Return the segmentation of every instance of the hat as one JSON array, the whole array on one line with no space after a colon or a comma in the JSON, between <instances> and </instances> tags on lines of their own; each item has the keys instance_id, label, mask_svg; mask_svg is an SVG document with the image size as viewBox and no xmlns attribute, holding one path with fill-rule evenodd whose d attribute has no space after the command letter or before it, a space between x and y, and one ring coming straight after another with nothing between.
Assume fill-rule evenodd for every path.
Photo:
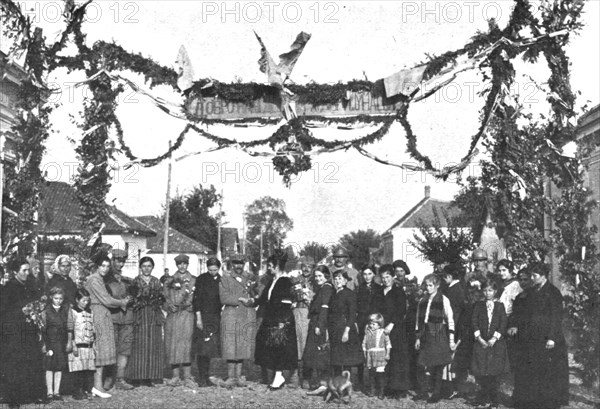
<instances>
[{"instance_id":1,"label":"hat","mask_svg":"<svg viewBox=\"0 0 600 409\"><path fill-rule=\"evenodd\" d=\"M115 259L127 259L128 255L127 251L126 251L123 249L118 248L114 248L111 252L112 254L112 258Z\"/></svg>"},{"instance_id":2,"label":"hat","mask_svg":"<svg viewBox=\"0 0 600 409\"><path fill-rule=\"evenodd\" d=\"M398 268L402 268L404 271L406 276L411 274L411 272L406 262L402 260L395 260L392 265L394 268L394 269Z\"/></svg>"},{"instance_id":3,"label":"hat","mask_svg":"<svg viewBox=\"0 0 600 409\"><path fill-rule=\"evenodd\" d=\"M334 259L336 257L348 257L347 251L342 247L339 247L334 251L333 255Z\"/></svg>"},{"instance_id":4,"label":"hat","mask_svg":"<svg viewBox=\"0 0 600 409\"><path fill-rule=\"evenodd\" d=\"M347 272L344 270L336 270L332 275L332 277L340 276L340 275L346 279L348 281L352 281L352 278L349 277Z\"/></svg>"},{"instance_id":5,"label":"hat","mask_svg":"<svg viewBox=\"0 0 600 409\"><path fill-rule=\"evenodd\" d=\"M304 256L300 258L300 260L301 264L309 266L314 266L315 264L315 259L309 256Z\"/></svg>"},{"instance_id":6,"label":"hat","mask_svg":"<svg viewBox=\"0 0 600 409\"><path fill-rule=\"evenodd\" d=\"M188 256L184 254L179 254L179 255L175 257L175 262L176 264L183 263L189 264L189 256Z\"/></svg>"},{"instance_id":7,"label":"hat","mask_svg":"<svg viewBox=\"0 0 600 409\"><path fill-rule=\"evenodd\" d=\"M233 264L245 264L245 257L242 255L232 255L230 258L230 262Z\"/></svg>"},{"instance_id":8,"label":"hat","mask_svg":"<svg viewBox=\"0 0 600 409\"><path fill-rule=\"evenodd\" d=\"M487 253L484 249L478 248L474 250L472 254L472 260L475 261L487 260L488 258Z\"/></svg>"}]
</instances>

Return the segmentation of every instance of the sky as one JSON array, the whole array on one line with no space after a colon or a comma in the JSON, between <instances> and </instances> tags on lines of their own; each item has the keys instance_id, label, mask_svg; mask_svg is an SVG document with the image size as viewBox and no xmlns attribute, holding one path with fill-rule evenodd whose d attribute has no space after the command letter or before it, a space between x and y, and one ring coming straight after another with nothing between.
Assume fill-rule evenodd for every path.
<instances>
[{"instance_id":1,"label":"sky","mask_svg":"<svg viewBox=\"0 0 600 409\"><path fill-rule=\"evenodd\" d=\"M438 54L461 47L479 30L487 29L486 18L496 17L502 28L507 22L512 1L297 2L125 1L100 1L93 4L83 28L89 45L97 40L114 41L129 51L140 53L164 65L173 67L180 46L185 45L193 65L196 79L211 77L223 81L265 82L265 75L259 71L260 48L252 30L260 35L273 56L286 52L298 33L304 31L312 35L290 78L298 83L330 83L360 79L377 80L425 60L427 54ZM267 158L254 158L233 148L189 157L173 163L172 193L187 193L194 185L213 186L223 192L227 226L242 228L244 207L263 195L284 199L287 213L294 221L294 229L288 235L288 242L301 244L310 241L332 244L347 232L370 228L381 234L422 198L425 186L430 185L432 198L450 201L459 189L455 177L444 183L427 174L410 172L377 163L352 150L313 157L313 167L287 189ZM441 166L462 159L478 126L478 117L484 101L478 94L488 86L477 72L468 72L425 102L414 103L408 117L417 135L419 148ZM78 117L86 87L73 87L73 83L85 79L83 73L68 73L58 70L47 80L60 90L52 99L61 105L52 115L53 133L49 139L43 165L49 179L68 181L74 171L74 144L82 135L69 116ZM186 125L184 121L167 116L142 96L126 90L116 111L123 125L126 142L138 158L160 156ZM167 165L116 171L107 201L133 216L159 214L166 196ZM586 26L578 36L573 36L567 51L572 63L572 86L580 92L578 108L588 101L595 106L600 99L599 1L587 1L584 19ZM543 85L550 73L543 61L537 64L517 63L517 75L514 91L532 112L548 113L545 96L533 86L532 79ZM414 162L406 152L406 137L397 123L383 140L367 148L374 153L395 162ZM56 13L62 2L25 2L28 13L36 17L50 40L62 26ZM245 141L270 136L277 127L243 128L211 126L209 132ZM213 146L199 135L190 133L174 157L205 150ZM316 138L354 139L373 130L365 129L349 131L313 130ZM177 103L184 101L180 94L166 87L156 87L151 93ZM143 78L130 72L123 74L143 87ZM464 171L463 177L479 172L475 163ZM121 154L118 162L128 162Z\"/></svg>"}]
</instances>

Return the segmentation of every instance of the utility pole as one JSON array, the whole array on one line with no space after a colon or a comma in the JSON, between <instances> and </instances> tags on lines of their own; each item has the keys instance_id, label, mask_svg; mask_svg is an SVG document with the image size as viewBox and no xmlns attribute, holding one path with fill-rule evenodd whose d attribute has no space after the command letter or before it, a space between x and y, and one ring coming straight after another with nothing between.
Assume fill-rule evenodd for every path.
<instances>
[{"instance_id":1,"label":"utility pole","mask_svg":"<svg viewBox=\"0 0 600 409\"><path fill-rule=\"evenodd\" d=\"M246 213L243 213L243 232L242 230L243 238L242 249L242 253L245 257L246 253Z\"/></svg>"},{"instance_id":2,"label":"utility pole","mask_svg":"<svg viewBox=\"0 0 600 409\"><path fill-rule=\"evenodd\" d=\"M4 173L3 169L4 165L4 142L5 140L4 133L0 133L0 261L3 256L3 247L1 231L2 229L3 204L3 199L4 177Z\"/></svg>"},{"instance_id":3,"label":"utility pole","mask_svg":"<svg viewBox=\"0 0 600 409\"><path fill-rule=\"evenodd\" d=\"M261 226L260 233L260 247L259 252L260 258L259 272L262 273L263 269L263 226Z\"/></svg>"},{"instance_id":4,"label":"utility pole","mask_svg":"<svg viewBox=\"0 0 600 409\"><path fill-rule=\"evenodd\" d=\"M171 183L172 163L172 156L170 154L168 164L168 177L167 181L166 202L166 210L164 226L163 249L163 275L167 265L168 242L169 240L169 220L170 198L170 187ZM171 149L171 141L169 141L169 152Z\"/></svg>"},{"instance_id":5,"label":"utility pole","mask_svg":"<svg viewBox=\"0 0 600 409\"><path fill-rule=\"evenodd\" d=\"M217 259L221 260L222 262L221 241L221 237L222 215L223 193L223 189L221 189L221 195L219 203L218 227L217 246Z\"/></svg>"}]
</instances>

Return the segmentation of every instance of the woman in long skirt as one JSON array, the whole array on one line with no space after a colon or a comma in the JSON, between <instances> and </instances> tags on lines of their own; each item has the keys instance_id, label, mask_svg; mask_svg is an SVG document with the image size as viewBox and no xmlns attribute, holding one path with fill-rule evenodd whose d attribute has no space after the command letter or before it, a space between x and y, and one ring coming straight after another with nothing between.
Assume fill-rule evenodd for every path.
<instances>
[{"instance_id":1,"label":"woman in long skirt","mask_svg":"<svg viewBox=\"0 0 600 409\"><path fill-rule=\"evenodd\" d=\"M274 272L274 279L269 289L263 292L259 298L255 300L255 305L266 304L264 317L256 337L255 363L276 372L270 389L281 389L286 381L282 374L282 370L293 370L297 368L298 354L295 319L292 309L293 292L291 279L284 276L284 270L288 255L284 253L276 253L267 260L268 268Z\"/></svg>"},{"instance_id":2,"label":"woman in long skirt","mask_svg":"<svg viewBox=\"0 0 600 409\"><path fill-rule=\"evenodd\" d=\"M344 270L338 270L333 275L333 282L336 291L331 298L329 306L328 323L329 336L331 347L331 364L333 369L334 375L340 375L343 370L349 367L362 365L364 360L362 348L359 338L356 322L357 300L356 294L345 286L350 279Z\"/></svg>"},{"instance_id":3,"label":"woman in long skirt","mask_svg":"<svg viewBox=\"0 0 600 409\"><path fill-rule=\"evenodd\" d=\"M91 308L94 322L96 338L96 360L95 358L96 371L94 375L94 386L92 389L92 394L102 398L108 398L112 396L103 389L102 378L104 367L116 364L116 348L114 334L114 330L111 313L109 308L121 308L124 310L132 299L129 295L124 299L115 299L108 292L104 281L104 277L109 271L111 263L110 259L106 256L102 256L97 261L98 266L97 271L90 275L86 281L85 288L90 293L91 301Z\"/></svg>"},{"instance_id":4,"label":"woman in long skirt","mask_svg":"<svg viewBox=\"0 0 600 409\"><path fill-rule=\"evenodd\" d=\"M330 300L334 292L333 286L330 282L331 275L328 268L323 265L319 265L314 272L315 284L315 295L309 307L309 324L306 345L303 356L303 366L305 370L305 379L311 379L312 383L310 385L311 389L319 386L319 381L325 381L330 364L330 350L327 335L327 320ZM325 387L321 386L314 393L325 392ZM314 381L316 375L316 382Z\"/></svg>"},{"instance_id":5,"label":"woman in long skirt","mask_svg":"<svg viewBox=\"0 0 600 409\"><path fill-rule=\"evenodd\" d=\"M406 296L403 288L395 283L395 274L391 264L381 266L380 271L381 278L384 286L383 291L383 299L381 313L384 319L384 332L389 336L391 344L391 350L390 359L385 369L387 381L387 388L390 393L401 399L405 398L409 385L409 357L406 332L405 318L407 305Z\"/></svg>"},{"instance_id":6,"label":"woman in long skirt","mask_svg":"<svg viewBox=\"0 0 600 409\"><path fill-rule=\"evenodd\" d=\"M164 361L164 345L162 335L162 328L164 321L164 317L161 307L164 297L159 279L151 275L154 267L153 258L145 256L139 260L140 274L133 280L130 290L134 298L134 320L132 353L127 366L127 378L133 380L144 383L148 386L152 386L152 380L159 380L163 379Z\"/></svg>"}]
</instances>

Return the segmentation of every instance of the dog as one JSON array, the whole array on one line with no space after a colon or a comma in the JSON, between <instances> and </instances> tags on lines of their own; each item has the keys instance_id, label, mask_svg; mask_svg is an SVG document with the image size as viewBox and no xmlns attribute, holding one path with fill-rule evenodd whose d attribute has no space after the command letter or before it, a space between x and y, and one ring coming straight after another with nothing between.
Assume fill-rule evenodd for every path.
<instances>
[{"instance_id":1,"label":"dog","mask_svg":"<svg viewBox=\"0 0 600 409\"><path fill-rule=\"evenodd\" d=\"M350 380L350 372L346 370L342 372L342 375L328 378L330 379L327 382L327 391L324 397L324 402L329 402L331 399L336 398L340 401L344 402L343 396L346 395L348 396L348 402L344 403L350 404L352 396L353 388L352 382Z\"/></svg>"}]
</instances>

